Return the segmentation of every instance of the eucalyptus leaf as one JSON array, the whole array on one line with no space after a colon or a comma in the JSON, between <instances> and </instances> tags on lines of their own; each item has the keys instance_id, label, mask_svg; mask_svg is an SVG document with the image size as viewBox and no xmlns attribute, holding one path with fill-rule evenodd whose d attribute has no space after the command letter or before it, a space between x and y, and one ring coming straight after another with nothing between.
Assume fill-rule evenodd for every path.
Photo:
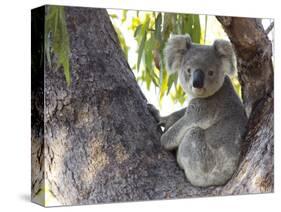
<instances>
[{"instance_id":1,"label":"eucalyptus leaf","mask_svg":"<svg viewBox=\"0 0 281 212\"><path fill-rule=\"evenodd\" d=\"M126 59L128 59L128 54L129 48L127 44L126 45L126 41L121 31L118 27L114 26L115 31L116 31L119 42L122 49L125 55Z\"/></svg>"},{"instance_id":2,"label":"eucalyptus leaf","mask_svg":"<svg viewBox=\"0 0 281 212\"><path fill-rule=\"evenodd\" d=\"M135 32L134 33L134 37L137 37L140 33L142 28L142 24L141 24L137 26Z\"/></svg>"},{"instance_id":3,"label":"eucalyptus leaf","mask_svg":"<svg viewBox=\"0 0 281 212\"><path fill-rule=\"evenodd\" d=\"M66 24L64 11L64 7L60 6L49 6L48 14L47 14L45 26L45 51L49 65L51 66L50 60L51 62L50 49L52 48L54 53L58 59L57 59L56 63L57 61L56 67L58 68L62 66L67 84L69 86L71 82L71 78L69 60L70 50L69 37ZM51 39L52 41L49 40L49 35L51 35Z\"/></svg>"},{"instance_id":4,"label":"eucalyptus leaf","mask_svg":"<svg viewBox=\"0 0 281 212\"><path fill-rule=\"evenodd\" d=\"M162 19L162 15L160 12L157 16L155 23L155 32L157 40L161 41L161 33Z\"/></svg>"},{"instance_id":5,"label":"eucalyptus leaf","mask_svg":"<svg viewBox=\"0 0 281 212\"><path fill-rule=\"evenodd\" d=\"M122 13L122 20L121 20L123 24L125 22L127 18L127 14L128 10L123 10Z\"/></svg>"},{"instance_id":6,"label":"eucalyptus leaf","mask_svg":"<svg viewBox=\"0 0 281 212\"><path fill-rule=\"evenodd\" d=\"M173 73L175 74L171 74L169 77L168 82L168 86L167 95L168 95L173 84L176 80L178 76L177 73Z\"/></svg>"},{"instance_id":7,"label":"eucalyptus leaf","mask_svg":"<svg viewBox=\"0 0 281 212\"><path fill-rule=\"evenodd\" d=\"M193 23L192 38L193 42L198 43L200 43L201 35L201 29L199 15L193 15Z\"/></svg>"},{"instance_id":8,"label":"eucalyptus leaf","mask_svg":"<svg viewBox=\"0 0 281 212\"><path fill-rule=\"evenodd\" d=\"M138 51L137 67L137 70L139 70L142 57L144 48L145 47L146 35L146 31L142 38Z\"/></svg>"}]
</instances>

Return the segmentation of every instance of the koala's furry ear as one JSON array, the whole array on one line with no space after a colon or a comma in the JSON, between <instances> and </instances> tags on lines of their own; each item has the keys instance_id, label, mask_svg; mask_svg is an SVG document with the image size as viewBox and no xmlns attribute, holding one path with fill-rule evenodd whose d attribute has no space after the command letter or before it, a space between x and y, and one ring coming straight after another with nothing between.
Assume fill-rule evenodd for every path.
<instances>
[{"instance_id":1,"label":"koala's furry ear","mask_svg":"<svg viewBox=\"0 0 281 212\"><path fill-rule=\"evenodd\" d=\"M237 70L236 58L232 45L229 41L221 40L215 40L214 44L213 45L217 53L220 57L224 58L224 68L226 73L230 75L233 75Z\"/></svg>"},{"instance_id":2,"label":"koala's furry ear","mask_svg":"<svg viewBox=\"0 0 281 212\"><path fill-rule=\"evenodd\" d=\"M164 50L164 53L166 68L169 74L171 74L179 71L182 61L184 55L190 47L192 43L192 41L189 35L187 34L185 35L172 35L169 39Z\"/></svg>"}]
</instances>

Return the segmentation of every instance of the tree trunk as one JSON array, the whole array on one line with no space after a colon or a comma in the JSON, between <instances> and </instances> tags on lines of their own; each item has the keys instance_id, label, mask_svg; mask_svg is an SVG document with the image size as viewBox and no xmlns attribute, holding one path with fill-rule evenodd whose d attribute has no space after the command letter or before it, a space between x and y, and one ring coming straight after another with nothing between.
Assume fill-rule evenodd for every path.
<instances>
[{"instance_id":1,"label":"tree trunk","mask_svg":"<svg viewBox=\"0 0 281 212\"><path fill-rule=\"evenodd\" d=\"M273 188L273 125L273 96L268 96L253 110L249 124L249 130L246 137L245 142L250 144L238 171L225 187L194 188L186 179L184 173L177 164L175 153L164 150L160 145L160 138L161 134L154 119L147 109L147 101L142 93L119 45L117 37L106 10L100 9L65 7L66 19L70 38L72 83L70 87L67 86L62 70L54 71L45 65L44 81L44 142L41 134L36 130L32 130L33 154L33 170L38 170L32 179L33 197L39 192L43 185L48 188L59 202L64 205L102 203L111 202L177 198L261 192L270 192ZM42 113L42 107L36 105L36 99L33 108ZM35 89L32 95L34 100L40 89ZM40 128L41 124L33 125L33 129Z\"/></svg>"},{"instance_id":2,"label":"tree trunk","mask_svg":"<svg viewBox=\"0 0 281 212\"><path fill-rule=\"evenodd\" d=\"M238 75L242 90L242 96L246 111L249 116L248 129L245 137L243 150L244 154L237 173L233 177L223 189L221 193L232 194L252 193L269 192L273 192L274 179L273 160L273 107L274 103L273 84L272 45L262 25L261 19L247 18L217 17L228 36L234 47L236 52L238 69Z\"/></svg>"},{"instance_id":3,"label":"tree trunk","mask_svg":"<svg viewBox=\"0 0 281 212\"><path fill-rule=\"evenodd\" d=\"M239 80L242 88L242 96L247 114L249 116L255 107L260 101L268 96L270 96L273 89L273 80L272 51L272 45L261 23L261 19L249 18L216 17L218 18L234 47L236 51L237 59Z\"/></svg>"}]
</instances>

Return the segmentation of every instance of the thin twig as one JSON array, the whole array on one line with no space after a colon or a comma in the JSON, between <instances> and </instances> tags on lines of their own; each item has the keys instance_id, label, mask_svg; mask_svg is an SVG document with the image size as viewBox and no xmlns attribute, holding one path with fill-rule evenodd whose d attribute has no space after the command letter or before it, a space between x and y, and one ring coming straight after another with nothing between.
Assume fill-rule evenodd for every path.
<instances>
[{"instance_id":1,"label":"thin twig","mask_svg":"<svg viewBox=\"0 0 281 212\"><path fill-rule=\"evenodd\" d=\"M265 31L266 35L267 34L273 29L274 25L274 21L272 22L271 23Z\"/></svg>"}]
</instances>

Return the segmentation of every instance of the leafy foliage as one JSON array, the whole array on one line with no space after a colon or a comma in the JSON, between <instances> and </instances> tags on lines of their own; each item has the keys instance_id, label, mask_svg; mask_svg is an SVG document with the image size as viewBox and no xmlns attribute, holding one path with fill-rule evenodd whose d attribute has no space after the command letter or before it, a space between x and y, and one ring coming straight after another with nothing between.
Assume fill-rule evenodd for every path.
<instances>
[{"instance_id":1,"label":"leafy foliage","mask_svg":"<svg viewBox=\"0 0 281 212\"><path fill-rule=\"evenodd\" d=\"M235 76L231 78L234 88L239 97L242 99L241 88L241 86L238 80L238 78L239 77Z\"/></svg>"},{"instance_id":2,"label":"leafy foliage","mask_svg":"<svg viewBox=\"0 0 281 212\"><path fill-rule=\"evenodd\" d=\"M120 44L127 59L128 59L128 55L129 49L128 44L127 46L126 41L120 29L115 25L113 25L116 33L117 33L117 34L119 41ZM126 19L126 16L127 10L123 10L122 24ZM111 20L116 19L118 19L118 16L115 14L109 14L109 15L111 19Z\"/></svg>"},{"instance_id":3,"label":"leafy foliage","mask_svg":"<svg viewBox=\"0 0 281 212\"><path fill-rule=\"evenodd\" d=\"M55 70L56 70L62 66L64 71L65 78L68 86L71 82L70 66L69 63L70 46L69 48L69 38L66 24L64 11L64 7L60 6L48 6L48 13L46 17L45 26L45 52L49 66L52 67L51 58L52 52L57 58Z\"/></svg>"},{"instance_id":4,"label":"leafy foliage","mask_svg":"<svg viewBox=\"0 0 281 212\"><path fill-rule=\"evenodd\" d=\"M199 15L198 15L167 13L157 12L146 12L136 11L136 15L131 18L129 30L133 30L135 39L137 41L138 47L137 53L138 55L136 63L134 67L138 74L141 70L140 76L136 79L146 83L147 90L148 88L149 90L152 82L159 90L159 98L161 102L164 95L169 95L172 87L174 86L175 93L170 95L173 101L178 101L182 104L185 99L185 95L181 87L178 86L177 75L175 74L169 76L166 71L163 59L163 50L166 42L171 34L185 34L187 33L191 35L193 42L200 43L202 39ZM124 23L127 17L127 11L124 9L122 17L122 23ZM125 53L127 53L127 47L124 48L124 41L120 40L121 45Z\"/></svg>"},{"instance_id":5,"label":"leafy foliage","mask_svg":"<svg viewBox=\"0 0 281 212\"><path fill-rule=\"evenodd\" d=\"M128 60L128 54L129 48L126 43L126 41L122 33L119 28L115 27L114 27L118 37L121 47L122 48L125 55Z\"/></svg>"}]
</instances>

